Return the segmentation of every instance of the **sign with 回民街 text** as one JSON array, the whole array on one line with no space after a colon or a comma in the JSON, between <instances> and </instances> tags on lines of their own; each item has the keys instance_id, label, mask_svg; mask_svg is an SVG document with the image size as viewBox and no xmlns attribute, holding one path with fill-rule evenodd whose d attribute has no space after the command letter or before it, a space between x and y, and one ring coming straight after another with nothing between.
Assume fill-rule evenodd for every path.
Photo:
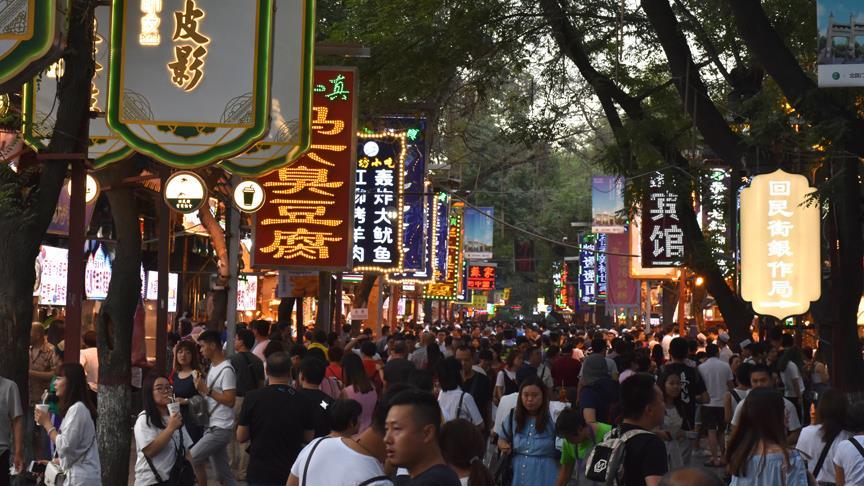
<instances>
[{"instance_id":1,"label":"sign with \u56de\u6c11\u8857 text","mask_svg":"<svg viewBox=\"0 0 864 486\"><path fill-rule=\"evenodd\" d=\"M663 173L657 172L651 176L641 209L642 219L642 266L646 268L659 267L677 267L682 265L684 254L684 235L679 220L676 207L678 200L678 194L667 187L667 178Z\"/></svg>"},{"instance_id":2,"label":"sign with \u56de\u6c11\u8857 text","mask_svg":"<svg viewBox=\"0 0 864 486\"><path fill-rule=\"evenodd\" d=\"M8 0L0 2L0 93L15 91L25 82L57 60L61 53L68 22L69 0Z\"/></svg>"},{"instance_id":3,"label":"sign with \u56de\u6c11\u8857 text","mask_svg":"<svg viewBox=\"0 0 864 486\"><path fill-rule=\"evenodd\" d=\"M110 42L111 59L108 76L107 125L134 150L176 168L192 168L210 165L243 152L267 133L270 114L270 85L273 36L274 0L225 1L189 0L113 0Z\"/></svg>"},{"instance_id":4,"label":"sign with \u56de\u6c11\u8857 text","mask_svg":"<svg viewBox=\"0 0 864 486\"><path fill-rule=\"evenodd\" d=\"M355 69L318 67L315 71L315 85L328 84L330 80L340 79L349 93L344 97L330 97L326 91L316 91L313 96L312 146L297 162L257 179L265 189L266 202L256 214L254 236L253 266L261 268L309 269L340 271L351 268L352 214L352 185L354 178L355 133L357 77Z\"/></svg>"},{"instance_id":5,"label":"sign with \u56de\u6c11\u8857 text","mask_svg":"<svg viewBox=\"0 0 864 486\"><path fill-rule=\"evenodd\" d=\"M748 187L741 192L740 201L741 229L741 294L744 299L751 302L756 313L773 316L780 319L805 313L821 293L819 204L815 201L805 201L815 189L810 187L806 177L778 170L770 174L755 176Z\"/></svg>"}]
</instances>

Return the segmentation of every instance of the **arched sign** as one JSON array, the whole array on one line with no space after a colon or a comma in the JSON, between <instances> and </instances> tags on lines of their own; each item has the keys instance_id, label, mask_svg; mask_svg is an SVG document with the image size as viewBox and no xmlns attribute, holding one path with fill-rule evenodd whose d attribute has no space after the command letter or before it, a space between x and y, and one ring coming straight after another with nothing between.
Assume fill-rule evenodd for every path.
<instances>
[{"instance_id":1,"label":"arched sign","mask_svg":"<svg viewBox=\"0 0 864 486\"><path fill-rule=\"evenodd\" d=\"M62 43L67 23L66 14L69 10L69 0L15 0L0 2L0 92L6 92L17 89L20 85L58 59L62 49Z\"/></svg>"}]
</instances>

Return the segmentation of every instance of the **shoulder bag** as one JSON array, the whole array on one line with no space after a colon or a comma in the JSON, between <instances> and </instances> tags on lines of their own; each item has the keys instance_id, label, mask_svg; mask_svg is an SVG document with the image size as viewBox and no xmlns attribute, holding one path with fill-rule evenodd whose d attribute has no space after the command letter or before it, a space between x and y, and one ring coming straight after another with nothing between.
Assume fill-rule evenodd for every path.
<instances>
[{"instance_id":1,"label":"shoulder bag","mask_svg":"<svg viewBox=\"0 0 864 486\"><path fill-rule=\"evenodd\" d=\"M208 427L212 410L210 410L206 397L196 393L195 395L188 399L189 409L189 413L194 423L201 427ZM230 365L229 365L220 370L213 382L214 384L218 381L222 374Z\"/></svg>"},{"instance_id":2,"label":"shoulder bag","mask_svg":"<svg viewBox=\"0 0 864 486\"><path fill-rule=\"evenodd\" d=\"M307 481L308 471L311 461L313 455L315 451L322 442L331 437L321 437L312 447L306 460L303 470L302 486L307 486Z\"/></svg>"},{"instance_id":3,"label":"shoulder bag","mask_svg":"<svg viewBox=\"0 0 864 486\"><path fill-rule=\"evenodd\" d=\"M195 476L193 467L186 457L186 451L182 428L178 429L180 437L180 443L178 447L172 434L172 441L175 445L175 462L170 471L168 480L163 480L149 457L144 455L145 459L154 475L158 485L163 486L193 486L195 483Z\"/></svg>"}]
</instances>

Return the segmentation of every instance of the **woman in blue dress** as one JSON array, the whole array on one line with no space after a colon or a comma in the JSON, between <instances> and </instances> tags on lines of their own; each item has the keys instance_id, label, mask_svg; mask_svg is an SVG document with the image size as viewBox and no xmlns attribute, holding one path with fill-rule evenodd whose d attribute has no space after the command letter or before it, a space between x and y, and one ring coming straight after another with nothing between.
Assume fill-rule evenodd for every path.
<instances>
[{"instance_id":1,"label":"woman in blue dress","mask_svg":"<svg viewBox=\"0 0 864 486\"><path fill-rule=\"evenodd\" d=\"M503 435L498 442L499 449L504 453L513 453L513 486L554 486L556 483L559 455L555 447L555 438L554 423L550 415L548 392L543 383L535 374L521 381L516 408L509 414L502 426Z\"/></svg>"}]
</instances>

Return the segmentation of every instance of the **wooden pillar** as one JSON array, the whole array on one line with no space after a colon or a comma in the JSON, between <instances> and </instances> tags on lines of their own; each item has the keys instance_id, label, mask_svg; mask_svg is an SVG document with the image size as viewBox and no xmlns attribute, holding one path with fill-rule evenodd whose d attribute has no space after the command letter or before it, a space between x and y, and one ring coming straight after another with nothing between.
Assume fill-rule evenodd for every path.
<instances>
[{"instance_id":1,"label":"wooden pillar","mask_svg":"<svg viewBox=\"0 0 864 486\"><path fill-rule=\"evenodd\" d=\"M159 239L157 253L157 265L158 285L157 289L156 350L156 369L161 372L166 371L166 355L165 350L167 346L168 306L169 287L170 253L170 210L166 203L160 198L156 198L158 210ZM163 185L171 173L168 169L163 167L159 170Z\"/></svg>"},{"instance_id":2,"label":"wooden pillar","mask_svg":"<svg viewBox=\"0 0 864 486\"><path fill-rule=\"evenodd\" d=\"M71 160L71 183L69 227L69 243L68 260L66 316L64 332L65 345L64 352L64 360L68 363L78 363L80 354L82 318L82 306L84 298L84 283L85 261L84 257L86 208L85 196L86 190L86 169L83 160Z\"/></svg>"}]
</instances>

